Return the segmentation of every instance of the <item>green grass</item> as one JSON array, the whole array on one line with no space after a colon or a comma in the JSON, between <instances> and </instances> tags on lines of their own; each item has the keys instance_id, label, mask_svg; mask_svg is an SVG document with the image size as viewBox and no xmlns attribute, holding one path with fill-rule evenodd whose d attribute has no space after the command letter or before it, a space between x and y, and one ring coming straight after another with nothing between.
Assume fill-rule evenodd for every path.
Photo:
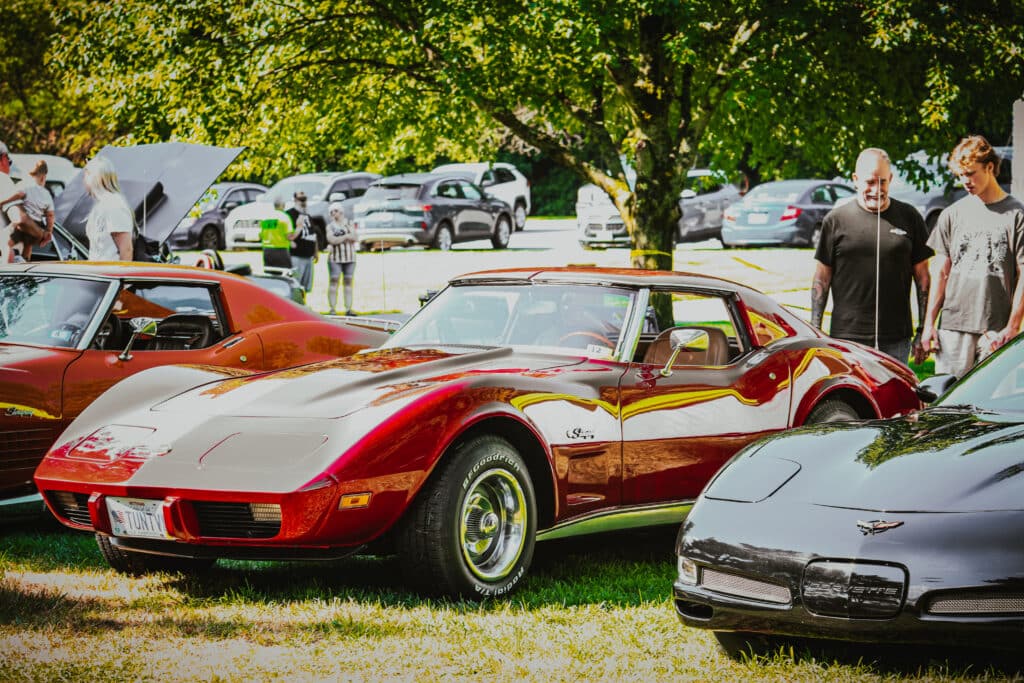
<instances>
[{"instance_id":1,"label":"green grass","mask_svg":"<svg viewBox=\"0 0 1024 683\"><path fill-rule=\"evenodd\" d=\"M57 530L49 525L0 527L0 681L96 680L113 681L158 680L246 681L251 680L481 681L878 680L994 680L1017 674L1011 669L992 669L987 659L905 648L896 651L815 649L800 645L761 659L736 662L722 655L709 633L681 626L671 604L673 529L540 543L528 583L510 598L479 603L428 599L403 590L400 567L396 559L364 558L325 563L222 562L200 578L161 574L139 578L121 577L106 567L90 535Z\"/></svg>"}]
</instances>

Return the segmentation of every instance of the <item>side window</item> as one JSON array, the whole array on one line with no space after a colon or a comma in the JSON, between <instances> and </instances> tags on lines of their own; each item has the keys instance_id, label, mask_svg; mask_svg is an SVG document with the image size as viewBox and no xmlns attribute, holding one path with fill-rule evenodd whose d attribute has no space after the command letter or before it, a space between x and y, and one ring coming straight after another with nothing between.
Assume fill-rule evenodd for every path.
<instances>
[{"instance_id":1,"label":"side window","mask_svg":"<svg viewBox=\"0 0 1024 683\"><path fill-rule=\"evenodd\" d=\"M501 181L496 180L495 174L493 169L488 169L483 172L480 179L480 183L483 185L491 184Z\"/></svg>"},{"instance_id":2,"label":"side window","mask_svg":"<svg viewBox=\"0 0 1024 683\"><path fill-rule=\"evenodd\" d=\"M449 198L462 198L462 194L457 183L453 182L442 182L435 188L434 192L435 196Z\"/></svg>"},{"instance_id":3,"label":"side window","mask_svg":"<svg viewBox=\"0 0 1024 683\"><path fill-rule=\"evenodd\" d=\"M336 193L341 193L347 198L354 196L352 195L350 183L346 181L339 181L334 183L327 196L329 198Z\"/></svg>"},{"instance_id":4,"label":"side window","mask_svg":"<svg viewBox=\"0 0 1024 683\"><path fill-rule=\"evenodd\" d=\"M121 323L122 335L130 334L129 322L132 318L145 317L158 320L158 336L152 343L139 346L139 350L181 350L185 348L202 348L218 341L224 336L224 327L213 291L208 286L145 282L125 284L117 295L112 312ZM165 339L161 340L162 330L166 330ZM173 345L184 338L180 346ZM185 343L191 338L191 345Z\"/></svg>"},{"instance_id":5,"label":"side window","mask_svg":"<svg viewBox=\"0 0 1024 683\"><path fill-rule=\"evenodd\" d=\"M465 199L477 200L482 198L481 194L476 188L476 187L468 183L460 182L461 194Z\"/></svg>"},{"instance_id":6,"label":"side window","mask_svg":"<svg viewBox=\"0 0 1024 683\"><path fill-rule=\"evenodd\" d=\"M666 291L652 292L652 304L656 310L663 310L668 306L671 310L672 319L659 321L659 332L651 340L646 334L642 335L636 358L642 362L663 365L672 355L672 331L693 332L695 338L678 354L673 366L717 366L729 364L744 351L740 337L737 333L731 307L726 300L719 296L700 292Z\"/></svg>"},{"instance_id":7,"label":"side window","mask_svg":"<svg viewBox=\"0 0 1024 683\"><path fill-rule=\"evenodd\" d=\"M501 184L513 182L515 181L515 176L509 169L503 168L494 169L495 182Z\"/></svg>"},{"instance_id":8,"label":"side window","mask_svg":"<svg viewBox=\"0 0 1024 683\"><path fill-rule=\"evenodd\" d=\"M246 195L243 190L233 190L226 195L222 204L222 206L232 203L239 205L247 203Z\"/></svg>"},{"instance_id":9,"label":"side window","mask_svg":"<svg viewBox=\"0 0 1024 683\"><path fill-rule=\"evenodd\" d=\"M835 200L829 190L828 186L822 186L813 190L810 198L813 203L820 204L833 204Z\"/></svg>"},{"instance_id":10,"label":"side window","mask_svg":"<svg viewBox=\"0 0 1024 683\"><path fill-rule=\"evenodd\" d=\"M841 185L834 185L830 187L835 197L835 201L853 197L857 193L853 190Z\"/></svg>"}]
</instances>

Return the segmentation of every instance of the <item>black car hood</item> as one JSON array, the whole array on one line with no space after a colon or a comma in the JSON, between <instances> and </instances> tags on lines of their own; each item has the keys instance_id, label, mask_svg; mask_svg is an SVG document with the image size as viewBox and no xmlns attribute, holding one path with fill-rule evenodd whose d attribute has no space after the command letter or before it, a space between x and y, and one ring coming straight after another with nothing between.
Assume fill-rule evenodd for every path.
<instances>
[{"instance_id":1,"label":"black car hood","mask_svg":"<svg viewBox=\"0 0 1024 683\"><path fill-rule=\"evenodd\" d=\"M902 418L851 425L827 425L771 439L754 457L771 457L798 462L801 471L772 496L830 506L878 511L959 512L990 510L1024 510L1024 414L1011 413L993 414L951 409L935 408Z\"/></svg>"},{"instance_id":2,"label":"black car hood","mask_svg":"<svg viewBox=\"0 0 1024 683\"><path fill-rule=\"evenodd\" d=\"M130 205L135 211L136 222L146 236L163 243L202 195L244 148L227 148L176 142L122 147L105 146L97 155L108 158L116 169L121 187ZM78 173L55 201L55 220L80 241L88 245L85 226L94 201L85 189L83 173Z\"/></svg>"}]
</instances>

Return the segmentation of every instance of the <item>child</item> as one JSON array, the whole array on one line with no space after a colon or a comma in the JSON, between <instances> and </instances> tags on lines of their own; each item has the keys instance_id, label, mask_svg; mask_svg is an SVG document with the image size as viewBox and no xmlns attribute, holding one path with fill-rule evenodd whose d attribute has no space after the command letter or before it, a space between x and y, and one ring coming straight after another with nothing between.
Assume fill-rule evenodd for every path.
<instances>
[{"instance_id":1,"label":"child","mask_svg":"<svg viewBox=\"0 0 1024 683\"><path fill-rule=\"evenodd\" d=\"M46 245L52 237L54 217L54 205L52 196L45 185L48 168L45 161L39 160L27 178L18 183L15 193L6 199L0 200L0 204L21 200L21 218L11 222L10 244L12 259L16 245L21 245L21 257L25 262L31 259L32 247L36 244Z\"/></svg>"}]
</instances>

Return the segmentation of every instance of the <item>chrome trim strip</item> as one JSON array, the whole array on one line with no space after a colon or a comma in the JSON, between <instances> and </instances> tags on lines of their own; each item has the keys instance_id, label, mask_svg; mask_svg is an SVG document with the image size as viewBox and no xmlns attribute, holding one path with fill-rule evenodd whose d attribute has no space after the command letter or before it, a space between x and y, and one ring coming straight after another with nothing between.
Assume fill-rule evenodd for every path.
<instances>
[{"instance_id":1,"label":"chrome trim strip","mask_svg":"<svg viewBox=\"0 0 1024 683\"><path fill-rule=\"evenodd\" d=\"M37 491L36 493L5 499L0 499L0 510L2 510L5 518L26 515L31 515L42 514L46 512L46 508L41 495Z\"/></svg>"},{"instance_id":2,"label":"chrome trim strip","mask_svg":"<svg viewBox=\"0 0 1024 683\"><path fill-rule=\"evenodd\" d=\"M548 540L634 528L681 523L693 506L694 501L675 501L670 503L654 504L599 512L561 523L537 533L537 541Z\"/></svg>"}]
</instances>

